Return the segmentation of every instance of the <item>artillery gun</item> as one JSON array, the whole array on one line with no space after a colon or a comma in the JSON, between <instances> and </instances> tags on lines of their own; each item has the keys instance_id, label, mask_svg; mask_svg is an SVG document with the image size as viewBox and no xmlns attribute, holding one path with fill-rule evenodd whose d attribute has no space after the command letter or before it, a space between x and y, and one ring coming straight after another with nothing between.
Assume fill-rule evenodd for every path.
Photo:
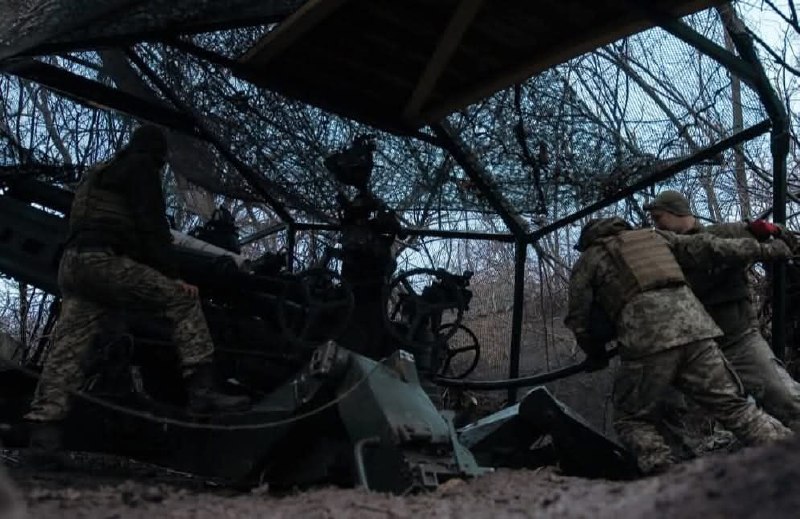
<instances>
[{"instance_id":1,"label":"artillery gun","mask_svg":"<svg viewBox=\"0 0 800 519\"><path fill-rule=\"evenodd\" d=\"M394 213L368 191L374 141L365 137L325 162L340 183L357 188L354 198L340 193L341 246L335 253L342 261L341 273L322 268L289 273L280 255L270 254L246 265L233 249L230 235L194 232L215 242L217 246L181 234L175 245L182 278L200 287L204 312L216 346L215 363L227 390L249 395L255 404L248 412L207 416L189 415L173 349L158 315L129 313L110 319L86 360L87 383L75 397L76 406L64 426L67 449L119 454L235 484L254 484L266 481L275 487L333 483L396 492L433 487L447 478L479 475L494 466L538 466L544 463L560 463L574 474L625 477L636 471L621 447L593 430L541 388L535 389L519 404L457 431L450 412L438 410L430 396L435 393L435 376L447 373L456 352L448 350L448 339L465 325L460 320L471 299L468 273L457 275L438 270L409 271L390 278L395 268L391 247L403 231ZM72 193L39 180L25 177L4 179L0 199L0 272L57 295L56 270L65 236ZM7 363L0 378L0 422L18 422L34 390L36 364L21 366ZM10 447L26 445L25 431L14 427L3 440ZM432 281L421 284L411 281L417 275L429 276ZM455 313L455 319L443 321L444 312ZM477 363L479 346L471 350Z\"/></svg>"}]
</instances>

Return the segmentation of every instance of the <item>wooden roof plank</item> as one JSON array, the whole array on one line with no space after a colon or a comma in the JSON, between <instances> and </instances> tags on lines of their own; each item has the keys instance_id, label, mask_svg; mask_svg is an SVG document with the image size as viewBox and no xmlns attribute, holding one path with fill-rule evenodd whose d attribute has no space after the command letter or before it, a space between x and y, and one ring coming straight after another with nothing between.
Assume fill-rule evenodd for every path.
<instances>
[{"instance_id":1,"label":"wooden roof plank","mask_svg":"<svg viewBox=\"0 0 800 519\"><path fill-rule=\"evenodd\" d=\"M416 121L421 107L434 88L445 67L455 52L464 34L482 6L484 0L461 0L441 37L416 86L409 101L406 105L403 112L403 118L411 122Z\"/></svg>"},{"instance_id":2,"label":"wooden roof plank","mask_svg":"<svg viewBox=\"0 0 800 519\"><path fill-rule=\"evenodd\" d=\"M448 114L544 70L616 40L656 25L643 10L634 8L636 0L550 0L543 2L512 0L485 2L478 0L313 0L255 46L239 60L251 72L243 75L260 86L278 90L287 95L369 124L381 120L383 129L410 128L437 121ZM723 0L651 0L657 8L677 17L717 4ZM369 121L360 118L369 113Z\"/></svg>"},{"instance_id":3,"label":"wooden roof plank","mask_svg":"<svg viewBox=\"0 0 800 519\"><path fill-rule=\"evenodd\" d=\"M448 114L490 94L526 79L537 73L591 51L625 36L640 31L650 25L638 17L620 23L620 18L614 18L590 31L572 36L568 39L551 42L550 47L540 47L538 52L531 52L531 59L524 62L507 65L504 70L498 70L491 78L476 83L457 92L442 102L423 108L422 119L428 123L437 121ZM702 4L702 1L697 1L692 4Z\"/></svg>"}]
</instances>

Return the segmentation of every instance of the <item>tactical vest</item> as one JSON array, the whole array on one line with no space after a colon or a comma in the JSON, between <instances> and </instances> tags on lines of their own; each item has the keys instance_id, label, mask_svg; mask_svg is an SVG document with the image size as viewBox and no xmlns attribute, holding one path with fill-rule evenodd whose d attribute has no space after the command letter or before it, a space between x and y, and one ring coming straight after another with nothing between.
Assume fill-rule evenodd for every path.
<instances>
[{"instance_id":1,"label":"tactical vest","mask_svg":"<svg viewBox=\"0 0 800 519\"><path fill-rule=\"evenodd\" d=\"M135 232L134 221L126 199L121 195L101 187L103 172L114 164L104 163L90 170L86 178L76 191L71 210L69 223L71 238L82 231L101 231L126 234Z\"/></svg>"},{"instance_id":2,"label":"tactical vest","mask_svg":"<svg viewBox=\"0 0 800 519\"><path fill-rule=\"evenodd\" d=\"M617 275L610 279L600 291L599 299L602 306L612 319L616 318L624 306L636 295L647 291L666 287L686 284L685 278L681 269L665 240L651 230L637 230L624 232L598 241L607 250L617 268Z\"/></svg>"}]
</instances>

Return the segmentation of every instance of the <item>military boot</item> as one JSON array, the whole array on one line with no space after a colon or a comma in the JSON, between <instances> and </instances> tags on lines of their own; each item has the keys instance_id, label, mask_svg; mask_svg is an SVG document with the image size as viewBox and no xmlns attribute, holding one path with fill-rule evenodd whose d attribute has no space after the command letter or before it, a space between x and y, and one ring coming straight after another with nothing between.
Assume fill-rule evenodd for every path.
<instances>
[{"instance_id":1,"label":"military boot","mask_svg":"<svg viewBox=\"0 0 800 519\"><path fill-rule=\"evenodd\" d=\"M673 456L644 455L639 457L638 464L641 471L645 476L652 476L664 473L677 463Z\"/></svg>"},{"instance_id":2,"label":"military boot","mask_svg":"<svg viewBox=\"0 0 800 519\"><path fill-rule=\"evenodd\" d=\"M62 437L61 422L49 421L28 421L27 426L29 434L29 447L27 453L22 457L25 464L40 470L58 470L64 467L64 457L61 451L62 445Z\"/></svg>"},{"instance_id":3,"label":"military boot","mask_svg":"<svg viewBox=\"0 0 800 519\"><path fill-rule=\"evenodd\" d=\"M244 411L250 407L250 399L245 396L228 395L220 392L216 384L214 368L212 364L202 364L195 367L186 378L188 401L188 408L191 413L205 414L219 412L231 412Z\"/></svg>"}]
</instances>

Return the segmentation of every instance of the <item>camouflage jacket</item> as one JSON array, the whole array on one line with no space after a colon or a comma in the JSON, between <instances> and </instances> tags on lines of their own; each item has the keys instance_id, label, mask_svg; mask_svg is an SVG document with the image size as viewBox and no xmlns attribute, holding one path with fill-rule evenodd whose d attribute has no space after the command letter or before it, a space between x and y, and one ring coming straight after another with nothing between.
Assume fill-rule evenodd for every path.
<instances>
[{"instance_id":1,"label":"camouflage jacket","mask_svg":"<svg viewBox=\"0 0 800 519\"><path fill-rule=\"evenodd\" d=\"M710 261L695 265L681 265L692 289L723 332L724 336L720 341L722 345L737 338L752 327L756 316L750 299L748 273L749 263L733 265ZM754 238L743 221L703 226L698 223L686 234L693 235L704 233L723 238Z\"/></svg>"},{"instance_id":2,"label":"camouflage jacket","mask_svg":"<svg viewBox=\"0 0 800 519\"><path fill-rule=\"evenodd\" d=\"M71 229L68 245L74 247L107 246L137 261L153 267L169 277L178 277L177 261L172 248L172 237L166 214L166 207L160 172L162 163L145 151L130 147L121 151L111 160L102 166L96 186L118 195L125 203L125 207L120 209L130 214L134 224L133 232L122 232L113 226L100 227L94 226L84 229ZM77 196L72 205L80 202Z\"/></svg>"},{"instance_id":3,"label":"camouflage jacket","mask_svg":"<svg viewBox=\"0 0 800 519\"><path fill-rule=\"evenodd\" d=\"M634 358L695 341L719 336L723 334L687 285L652 290L636 295L625 305L615 321L617 338L621 344L622 357ZM582 254L573 268L569 290L569 309L565 322L579 341L591 339L593 307L597 302L597 294L614 281L619 269L605 248L592 244L601 238L621 231L617 228L599 226L595 235L586 237ZM740 267L759 258L762 253L760 244L752 239L724 240L706 233L683 235L662 231L653 231L664 239L681 265L697 265L710 263L725 264Z\"/></svg>"}]
</instances>

